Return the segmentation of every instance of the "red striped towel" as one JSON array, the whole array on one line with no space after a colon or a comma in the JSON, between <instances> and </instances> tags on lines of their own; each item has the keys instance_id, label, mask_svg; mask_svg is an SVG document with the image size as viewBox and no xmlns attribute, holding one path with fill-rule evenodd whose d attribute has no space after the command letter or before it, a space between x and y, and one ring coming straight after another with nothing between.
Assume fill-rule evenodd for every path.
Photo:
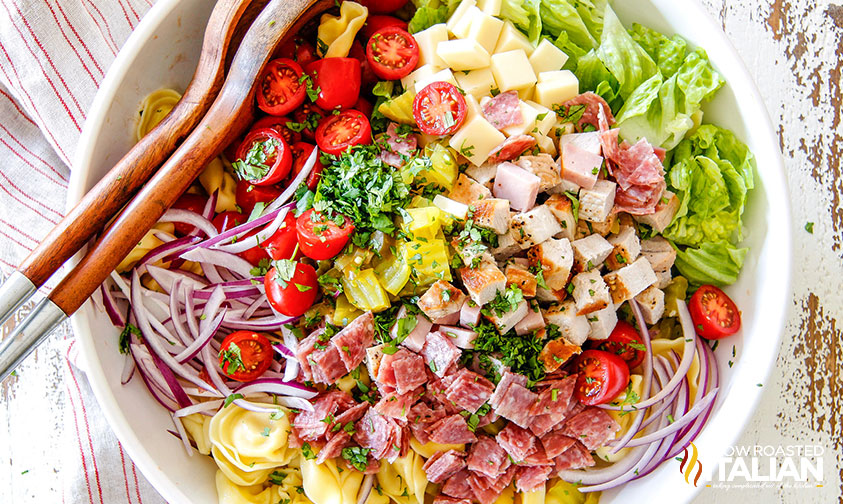
<instances>
[{"instance_id":1,"label":"red striped towel","mask_svg":"<svg viewBox=\"0 0 843 504\"><path fill-rule=\"evenodd\" d=\"M71 161L90 105L115 55L155 0L0 0L0 274L4 278L63 216ZM83 372L75 365L73 340L68 327L64 327L23 366L2 392L7 399L8 427L0 435L12 450L6 462L0 462L0 472L13 475L13 480L0 491L1 502L54 502L111 504L115 503L148 504L163 502L132 463L105 422ZM43 435L32 432L32 423L52 422L56 431ZM57 451L56 438L64 449ZM55 390L45 390L48 384L55 386Z\"/></svg>"}]
</instances>

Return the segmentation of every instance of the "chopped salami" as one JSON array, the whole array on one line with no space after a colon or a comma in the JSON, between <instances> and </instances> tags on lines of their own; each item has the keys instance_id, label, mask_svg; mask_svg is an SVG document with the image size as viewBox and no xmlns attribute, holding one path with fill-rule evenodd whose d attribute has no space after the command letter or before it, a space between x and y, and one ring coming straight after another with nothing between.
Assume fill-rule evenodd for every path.
<instances>
[{"instance_id":1,"label":"chopped salami","mask_svg":"<svg viewBox=\"0 0 843 504\"><path fill-rule=\"evenodd\" d=\"M409 132L403 134L398 132L399 125L395 123L389 123L386 133L387 142L388 146L393 152L407 156L412 156L416 151L418 147L418 141L417 136Z\"/></svg>"},{"instance_id":2,"label":"chopped salami","mask_svg":"<svg viewBox=\"0 0 843 504\"><path fill-rule=\"evenodd\" d=\"M550 414L559 415L561 420L565 418L569 403L572 397L577 377L577 375L572 375L560 380L555 380L548 382L542 388L537 401L532 407L531 414L535 415Z\"/></svg>"},{"instance_id":3,"label":"chopped salami","mask_svg":"<svg viewBox=\"0 0 843 504\"><path fill-rule=\"evenodd\" d=\"M523 465L528 466L553 466L553 461L547 456L542 444L537 442L533 451L523 459Z\"/></svg>"},{"instance_id":4,"label":"chopped salami","mask_svg":"<svg viewBox=\"0 0 843 504\"><path fill-rule=\"evenodd\" d=\"M387 386L397 390L399 387L396 371L397 364L403 379L401 386L403 390L414 382L418 381L418 385L413 386L406 390L412 390L422 384L426 381L426 376L424 372L424 364L418 355L404 348L401 348L393 354L385 354L382 358L378 370L378 374L376 380L380 387ZM407 374L410 369L415 369L420 370L421 377L415 377L410 381L407 380ZM416 364L421 364L421 366L415 367Z\"/></svg>"},{"instance_id":5,"label":"chopped salami","mask_svg":"<svg viewBox=\"0 0 843 504\"><path fill-rule=\"evenodd\" d=\"M442 495L438 495L440 496L435 497L431 504L473 504L470 498L459 499Z\"/></svg>"},{"instance_id":6,"label":"chopped salami","mask_svg":"<svg viewBox=\"0 0 843 504\"><path fill-rule=\"evenodd\" d=\"M508 468L511 463L504 449L492 438L488 436L479 436L478 441L471 446L471 450L467 459L467 465L468 469L474 472L482 474L490 478L495 478L499 476Z\"/></svg>"},{"instance_id":7,"label":"chopped salami","mask_svg":"<svg viewBox=\"0 0 843 504\"><path fill-rule=\"evenodd\" d=\"M566 418L571 418L579 413L587 407L580 402L575 398L573 396L568 406L568 410L566 413Z\"/></svg>"},{"instance_id":8,"label":"chopped salami","mask_svg":"<svg viewBox=\"0 0 843 504\"><path fill-rule=\"evenodd\" d=\"M421 396L422 392L421 388L404 394L383 394L381 399L375 404L374 408L381 414L392 418L406 420L408 419L412 407L418 400Z\"/></svg>"},{"instance_id":9,"label":"chopped salami","mask_svg":"<svg viewBox=\"0 0 843 504\"><path fill-rule=\"evenodd\" d=\"M522 134L511 136L491 151L488 161L494 163L498 163L515 159L526 151L536 146L537 140L531 136Z\"/></svg>"},{"instance_id":10,"label":"chopped salami","mask_svg":"<svg viewBox=\"0 0 843 504\"><path fill-rule=\"evenodd\" d=\"M340 414L336 415L335 419L336 423L344 425L350 422L355 422L363 416L370 406L368 402L364 402L351 407Z\"/></svg>"},{"instance_id":11,"label":"chopped salami","mask_svg":"<svg viewBox=\"0 0 843 504\"><path fill-rule=\"evenodd\" d=\"M554 459L555 465L554 469L557 473L560 471L570 469L578 469L595 465L595 461L587 448L577 441L568 449Z\"/></svg>"},{"instance_id":12,"label":"chopped salami","mask_svg":"<svg viewBox=\"0 0 843 504\"><path fill-rule=\"evenodd\" d=\"M338 457L341 455L342 449L349 446L353 443L351 437L348 433L341 430L334 435L331 439L319 452L316 459L316 464L322 464L328 459Z\"/></svg>"},{"instance_id":13,"label":"chopped salami","mask_svg":"<svg viewBox=\"0 0 843 504\"><path fill-rule=\"evenodd\" d=\"M531 421L530 411L533 405L538 400L538 395L517 383L512 383L507 389L495 410L496 413L523 428L528 428Z\"/></svg>"},{"instance_id":14,"label":"chopped salami","mask_svg":"<svg viewBox=\"0 0 843 504\"><path fill-rule=\"evenodd\" d=\"M545 484L550 474L553 470L553 467L549 465L544 466L522 467L519 468L515 478L517 490L521 492L529 492Z\"/></svg>"},{"instance_id":15,"label":"chopped salami","mask_svg":"<svg viewBox=\"0 0 843 504\"><path fill-rule=\"evenodd\" d=\"M474 493L470 485L468 480L470 473L466 470L462 470L449 478L441 488L442 493L449 496L460 499L474 499Z\"/></svg>"},{"instance_id":16,"label":"chopped salami","mask_svg":"<svg viewBox=\"0 0 843 504\"><path fill-rule=\"evenodd\" d=\"M307 337L300 341L295 353L297 359L301 366L301 371L307 381L312 380L313 376L309 357L316 349L316 344L319 343L319 338L326 328L320 328L312 333Z\"/></svg>"},{"instance_id":17,"label":"chopped salami","mask_svg":"<svg viewBox=\"0 0 843 504\"><path fill-rule=\"evenodd\" d=\"M334 383L348 372L340 355L340 351L334 345L327 345L326 349L313 351L308 358L311 366L312 376L312 380L317 383L321 383L330 385Z\"/></svg>"},{"instance_id":18,"label":"chopped salami","mask_svg":"<svg viewBox=\"0 0 843 504\"><path fill-rule=\"evenodd\" d=\"M490 504L494 503L504 490L512 481L516 472L516 466L511 466L501 477L495 478L488 478L481 474L472 472L469 476L469 483L474 493L475 499L482 504Z\"/></svg>"},{"instance_id":19,"label":"chopped salami","mask_svg":"<svg viewBox=\"0 0 843 504\"><path fill-rule=\"evenodd\" d=\"M438 332L432 332L427 336L422 352L426 364L433 373L441 378L447 373L452 365L456 363L461 354L461 350L454 345L448 337Z\"/></svg>"},{"instance_id":20,"label":"chopped salami","mask_svg":"<svg viewBox=\"0 0 843 504\"><path fill-rule=\"evenodd\" d=\"M384 164L397 168L401 168L404 164L404 160L400 154L383 149L379 154L378 157Z\"/></svg>"},{"instance_id":21,"label":"chopped salami","mask_svg":"<svg viewBox=\"0 0 843 504\"><path fill-rule=\"evenodd\" d=\"M614 435L620 428L619 424L607 413L602 409L594 407L589 407L566 421L561 431L562 433L579 441L589 450L593 450L603 446L610 439L614 437Z\"/></svg>"},{"instance_id":22,"label":"chopped salami","mask_svg":"<svg viewBox=\"0 0 843 504\"><path fill-rule=\"evenodd\" d=\"M409 437L408 430L402 427L402 425L397 421L391 418L387 418L387 421L390 431L389 443L384 458L390 463L405 455L409 448Z\"/></svg>"},{"instance_id":23,"label":"chopped salami","mask_svg":"<svg viewBox=\"0 0 843 504\"><path fill-rule=\"evenodd\" d=\"M324 437L333 422L328 421L338 410L348 408L354 404L354 400L347 393L340 391L330 391L314 399L313 404L313 411L303 411L297 414L293 420L293 431L300 440L305 441L312 442Z\"/></svg>"},{"instance_id":24,"label":"chopped salami","mask_svg":"<svg viewBox=\"0 0 843 504\"><path fill-rule=\"evenodd\" d=\"M433 483L441 483L462 469L466 467L465 454L454 450L450 450L445 452L437 452L426 461L423 467L429 481Z\"/></svg>"},{"instance_id":25,"label":"chopped salami","mask_svg":"<svg viewBox=\"0 0 843 504\"><path fill-rule=\"evenodd\" d=\"M433 410L426 403L420 402L412 406L408 419L408 424L413 435L421 444L426 444L429 440L429 436L427 432L427 428L448 414L441 409Z\"/></svg>"},{"instance_id":26,"label":"chopped salami","mask_svg":"<svg viewBox=\"0 0 843 504\"><path fill-rule=\"evenodd\" d=\"M355 424L355 432L353 436L354 441L363 448L367 448L371 450L370 454L376 459L382 459L391 450L392 424L387 417L384 417L371 407L362 418Z\"/></svg>"},{"instance_id":27,"label":"chopped salami","mask_svg":"<svg viewBox=\"0 0 843 504\"><path fill-rule=\"evenodd\" d=\"M500 94L490 100L481 107L482 113L486 120L496 128L501 130L507 127L523 123L523 116L521 112L520 100L516 91L509 91Z\"/></svg>"},{"instance_id":28,"label":"chopped salami","mask_svg":"<svg viewBox=\"0 0 843 504\"><path fill-rule=\"evenodd\" d=\"M494 392L489 400L490 404L493 408L497 408L499 405L501 400L511 384L516 383L522 386L527 386L527 377L507 371L503 373L503 374Z\"/></svg>"},{"instance_id":29,"label":"chopped salami","mask_svg":"<svg viewBox=\"0 0 843 504\"><path fill-rule=\"evenodd\" d=\"M536 437L531 433L525 429L521 428L511 423L506 425L503 430L497 434L496 439L499 445L511 456L514 461L519 462L523 461L535 448L536 444Z\"/></svg>"},{"instance_id":30,"label":"chopped salami","mask_svg":"<svg viewBox=\"0 0 843 504\"><path fill-rule=\"evenodd\" d=\"M583 105L582 115L576 125L579 130L586 125L590 125L596 128L599 126L598 121L598 115L601 110L605 114L609 125L614 125L616 121L612 114L611 109L604 99L595 93L591 92L586 92L564 102L560 105L562 109L570 115L579 115L579 109ZM578 107L575 109L571 108Z\"/></svg>"},{"instance_id":31,"label":"chopped salami","mask_svg":"<svg viewBox=\"0 0 843 504\"><path fill-rule=\"evenodd\" d=\"M475 442L476 438L473 432L470 431L464 418L460 414L455 414L446 417L436 422L428 428L429 440L441 444L462 444Z\"/></svg>"},{"instance_id":32,"label":"chopped salami","mask_svg":"<svg viewBox=\"0 0 843 504\"><path fill-rule=\"evenodd\" d=\"M566 436L559 432L552 432L547 434L541 438L541 443L545 450L547 457L554 459L567 450L577 441L570 437Z\"/></svg>"},{"instance_id":33,"label":"chopped salami","mask_svg":"<svg viewBox=\"0 0 843 504\"><path fill-rule=\"evenodd\" d=\"M352 321L344 328L331 338L331 343L339 352L340 357L345 365L346 372L349 372L360 365L363 361L366 355L366 348L370 347L374 341L374 321L372 311L359 316Z\"/></svg>"},{"instance_id":34,"label":"chopped salami","mask_svg":"<svg viewBox=\"0 0 843 504\"><path fill-rule=\"evenodd\" d=\"M532 433L537 436L540 437L553 430L560 422L556 419L555 415L549 414L545 414L541 415L537 415L532 418L529 428Z\"/></svg>"},{"instance_id":35,"label":"chopped salami","mask_svg":"<svg viewBox=\"0 0 843 504\"><path fill-rule=\"evenodd\" d=\"M425 370L425 363L423 358L419 355L405 350L406 357L393 361L392 365L395 378L396 390L399 394L403 394L408 393L424 384L427 380L427 376Z\"/></svg>"},{"instance_id":36,"label":"chopped salami","mask_svg":"<svg viewBox=\"0 0 843 504\"><path fill-rule=\"evenodd\" d=\"M446 398L458 407L473 413L477 411L489 398L494 390L494 384L482 376L467 369L463 368L455 375L456 377L450 384L445 391Z\"/></svg>"}]
</instances>

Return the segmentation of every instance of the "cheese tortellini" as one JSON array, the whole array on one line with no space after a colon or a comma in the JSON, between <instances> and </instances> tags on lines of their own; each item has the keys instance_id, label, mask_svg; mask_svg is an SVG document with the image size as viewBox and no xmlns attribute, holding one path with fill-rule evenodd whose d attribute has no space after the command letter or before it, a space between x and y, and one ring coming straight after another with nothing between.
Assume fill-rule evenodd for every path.
<instances>
[{"instance_id":1,"label":"cheese tortellini","mask_svg":"<svg viewBox=\"0 0 843 504\"><path fill-rule=\"evenodd\" d=\"M239 485L247 486L261 483L267 479L272 471L291 462L298 452L287 446L290 424L286 413L265 413L249 411L232 404L218 411L210 421L209 436L212 447L211 451L218 466L230 480Z\"/></svg>"},{"instance_id":2,"label":"cheese tortellini","mask_svg":"<svg viewBox=\"0 0 843 504\"><path fill-rule=\"evenodd\" d=\"M320 42L320 51L325 50L324 57L347 57L357 32L361 29L368 16L368 9L356 2L344 1L340 8L340 16L338 17L327 14L322 15L317 34Z\"/></svg>"},{"instance_id":3,"label":"cheese tortellini","mask_svg":"<svg viewBox=\"0 0 843 504\"><path fill-rule=\"evenodd\" d=\"M195 442L198 452L204 455L209 455L211 451L210 432L210 423L211 417L199 413L195 413L184 417L181 419L185 429L191 439Z\"/></svg>"},{"instance_id":4,"label":"cheese tortellini","mask_svg":"<svg viewBox=\"0 0 843 504\"><path fill-rule=\"evenodd\" d=\"M601 492L592 492L585 494L579 492L577 485L566 482L560 479L554 479L546 484L546 490L543 502L546 504L597 504L600 498Z\"/></svg>"},{"instance_id":5,"label":"cheese tortellini","mask_svg":"<svg viewBox=\"0 0 843 504\"><path fill-rule=\"evenodd\" d=\"M137 262L145 256L149 252L155 248L163 244L163 242L153 235L157 231L163 231L172 234L174 231L174 223L157 223L151 230L147 232L141 240L125 258L120 263L115 270L119 273L122 273L131 270Z\"/></svg>"},{"instance_id":6,"label":"cheese tortellini","mask_svg":"<svg viewBox=\"0 0 843 504\"><path fill-rule=\"evenodd\" d=\"M237 211L236 196L236 180L225 168L222 159L218 157L211 161L205 169L199 176L199 181L206 193L210 195L217 191L218 195L215 212L220 213L226 211Z\"/></svg>"},{"instance_id":7,"label":"cheese tortellini","mask_svg":"<svg viewBox=\"0 0 843 504\"><path fill-rule=\"evenodd\" d=\"M377 475L377 480L383 493L398 504L424 504L424 496L428 481L423 468L425 461L421 455L410 449L407 455L390 464L382 460L380 469Z\"/></svg>"},{"instance_id":8,"label":"cheese tortellini","mask_svg":"<svg viewBox=\"0 0 843 504\"><path fill-rule=\"evenodd\" d=\"M171 111L181 98L181 94L174 90L165 88L153 92L146 96L141 106L141 112L135 133L135 141L138 141L163 120Z\"/></svg>"},{"instance_id":9,"label":"cheese tortellini","mask_svg":"<svg viewBox=\"0 0 843 504\"><path fill-rule=\"evenodd\" d=\"M543 484L535 489L529 492L521 492L520 495L521 504L545 504L546 496L546 484Z\"/></svg>"},{"instance_id":10,"label":"cheese tortellini","mask_svg":"<svg viewBox=\"0 0 843 504\"><path fill-rule=\"evenodd\" d=\"M283 468L271 473L268 485L251 485L245 486L234 483L221 470L216 473L216 482L219 504L276 504L280 503L293 504L310 504L310 502L301 490L302 486L301 474L297 468Z\"/></svg>"},{"instance_id":11,"label":"cheese tortellini","mask_svg":"<svg viewBox=\"0 0 843 504\"><path fill-rule=\"evenodd\" d=\"M356 504L359 492L364 476L361 472L338 467L335 460L330 459L321 464L317 464L315 460L301 460L301 471L305 495L313 502L320 504Z\"/></svg>"},{"instance_id":12,"label":"cheese tortellini","mask_svg":"<svg viewBox=\"0 0 843 504\"><path fill-rule=\"evenodd\" d=\"M426 459L429 458L439 451L445 452L449 450L453 450L465 452L465 444L442 444L431 442L423 445L414 437L410 437L410 446L412 450Z\"/></svg>"}]
</instances>

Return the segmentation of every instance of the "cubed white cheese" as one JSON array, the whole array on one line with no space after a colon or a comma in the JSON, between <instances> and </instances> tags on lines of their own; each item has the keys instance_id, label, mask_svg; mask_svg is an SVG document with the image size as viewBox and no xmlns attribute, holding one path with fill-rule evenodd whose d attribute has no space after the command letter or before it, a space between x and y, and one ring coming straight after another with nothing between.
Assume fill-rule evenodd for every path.
<instances>
[{"instance_id":1,"label":"cubed white cheese","mask_svg":"<svg viewBox=\"0 0 843 504\"><path fill-rule=\"evenodd\" d=\"M507 138L491 124L481 116L477 116L471 120L466 122L449 141L449 145L468 159L472 163L477 166L482 165L489 157L490 153Z\"/></svg>"},{"instance_id":2,"label":"cubed white cheese","mask_svg":"<svg viewBox=\"0 0 843 504\"><path fill-rule=\"evenodd\" d=\"M451 33L457 38L463 39L467 37L472 24L476 16L484 14L475 6L471 6L465 13L453 26Z\"/></svg>"},{"instance_id":3,"label":"cubed white cheese","mask_svg":"<svg viewBox=\"0 0 843 504\"><path fill-rule=\"evenodd\" d=\"M539 44L533 53L530 57L530 62L534 70L537 75L544 72L560 70L569 59L567 55L553 44L550 40L545 38Z\"/></svg>"},{"instance_id":4,"label":"cubed white cheese","mask_svg":"<svg viewBox=\"0 0 843 504\"><path fill-rule=\"evenodd\" d=\"M536 84L534 96L533 100L551 109L553 105L558 104L576 97L579 93L579 85L578 80L574 74L566 69L554 75L552 79L543 81Z\"/></svg>"},{"instance_id":5,"label":"cubed white cheese","mask_svg":"<svg viewBox=\"0 0 843 504\"><path fill-rule=\"evenodd\" d=\"M616 190L616 183L605 180L598 180L591 189L581 189L579 198L580 202L579 218L594 222L604 222L608 217L614 205L615 194Z\"/></svg>"},{"instance_id":6,"label":"cubed white cheese","mask_svg":"<svg viewBox=\"0 0 843 504\"><path fill-rule=\"evenodd\" d=\"M599 267L612 252L613 246L604 238L598 234L592 234L585 237L573 241L572 246L574 250L576 266L578 271L587 271Z\"/></svg>"},{"instance_id":7,"label":"cubed white cheese","mask_svg":"<svg viewBox=\"0 0 843 504\"><path fill-rule=\"evenodd\" d=\"M591 271L580 273L574 276L572 280L573 288L572 295L576 303L577 309L577 314L582 315L588 314L602 309L612 304L612 298L608 287L604 280L600 275L600 271L595 269Z\"/></svg>"},{"instance_id":8,"label":"cubed white cheese","mask_svg":"<svg viewBox=\"0 0 843 504\"><path fill-rule=\"evenodd\" d=\"M402 85L404 89L415 89L415 84L420 81L427 80L438 72L438 67L431 64L427 64L417 68L417 69L401 79Z\"/></svg>"},{"instance_id":9,"label":"cubed white cheese","mask_svg":"<svg viewBox=\"0 0 843 504\"><path fill-rule=\"evenodd\" d=\"M466 108L466 117L465 121L469 121L479 114L482 118L482 110L478 101L475 97L469 94L465 96ZM459 75L460 71L456 73Z\"/></svg>"},{"instance_id":10,"label":"cubed white cheese","mask_svg":"<svg viewBox=\"0 0 843 504\"><path fill-rule=\"evenodd\" d=\"M502 5L502 0L478 0L477 5L483 12L493 16L497 16L500 14Z\"/></svg>"},{"instance_id":11,"label":"cubed white cheese","mask_svg":"<svg viewBox=\"0 0 843 504\"><path fill-rule=\"evenodd\" d=\"M536 133L543 135L550 135L552 129L557 121L557 116L552 110L534 101L526 101L527 104L536 109L539 113L536 119Z\"/></svg>"},{"instance_id":12,"label":"cubed white cheese","mask_svg":"<svg viewBox=\"0 0 843 504\"><path fill-rule=\"evenodd\" d=\"M537 133L530 133L536 139L538 147L544 152L554 157L558 154L556 148L555 143L551 137Z\"/></svg>"},{"instance_id":13,"label":"cubed white cheese","mask_svg":"<svg viewBox=\"0 0 843 504\"><path fill-rule=\"evenodd\" d=\"M517 90L518 97L523 101L531 101L534 96L534 91L535 87L531 84L530 86Z\"/></svg>"},{"instance_id":14,"label":"cubed white cheese","mask_svg":"<svg viewBox=\"0 0 843 504\"><path fill-rule=\"evenodd\" d=\"M595 340L604 340L609 337L617 324L618 320L615 306L610 305L603 309L586 316L590 325L590 332L587 338Z\"/></svg>"},{"instance_id":15,"label":"cubed white cheese","mask_svg":"<svg viewBox=\"0 0 843 504\"><path fill-rule=\"evenodd\" d=\"M558 326L562 335L567 341L576 345L582 345L586 340L590 331L590 326L586 317L581 315L577 315L577 308L573 301L569 300L559 304L553 305L542 312L546 323Z\"/></svg>"},{"instance_id":16,"label":"cubed white cheese","mask_svg":"<svg viewBox=\"0 0 843 504\"><path fill-rule=\"evenodd\" d=\"M491 58L491 65L493 74L500 90L504 92L511 90L520 90L535 85L537 80L536 76L529 62L526 52L522 49L517 49L509 51L496 53Z\"/></svg>"},{"instance_id":17,"label":"cubed white cheese","mask_svg":"<svg viewBox=\"0 0 843 504\"><path fill-rule=\"evenodd\" d=\"M418 67L429 64L439 68L443 68L447 65L436 55L437 44L448 40L448 31L445 23L439 23L428 28L413 35L420 50Z\"/></svg>"},{"instance_id":18,"label":"cubed white cheese","mask_svg":"<svg viewBox=\"0 0 843 504\"><path fill-rule=\"evenodd\" d=\"M535 49L533 45L522 32L515 27L511 22L506 21L502 30L497 44L494 51L496 53L502 53L519 49L524 51L529 57Z\"/></svg>"},{"instance_id":19,"label":"cubed white cheese","mask_svg":"<svg viewBox=\"0 0 843 504\"><path fill-rule=\"evenodd\" d=\"M455 77L459 86L465 93L478 99L489 95L492 89L497 87L493 74L490 67L486 67L466 72L456 72Z\"/></svg>"},{"instance_id":20,"label":"cubed white cheese","mask_svg":"<svg viewBox=\"0 0 843 504\"><path fill-rule=\"evenodd\" d=\"M507 137L528 134L536 127L536 119L539 113L537 110L522 100L520 103L521 114L523 119L521 123L507 127L502 130Z\"/></svg>"},{"instance_id":21,"label":"cubed white cheese","mask_svg":"<svg viewBox=\"0 0 843 504\"><path fill-rule=\"evenodd\" d=\"M642 315L646 323L650 325L655 324L661 319L664 314L665 308L665 293L654 284L640 293L635 298L640 307Z\"/></svg>"},{"instance_id":22,"label":"cubed white cheese","mask_svg":"<svg viewBox=\"0 0 843 504\"><path fill-rule=\"evenodd\" d=\"M467 38L476 40L479 44L491 54L494 51L504 24L503 21L487 13L481 12L474 16L467 34Z\"/></svg>"},{"instance_id":23,"label":"cubed white cheese","mask_svg":"<svg viewBox=\"0 0 843 504\"><path fill-rule=\"evenodd\" d=\"M490 66L490 56L488 51L484 48L474 39L456 39L440 42L437 46L437 54L451 70L455 71L479 69Z\"/></svg>"},{"instance_id":24,"label":"cubed white cheese","mask_svg":"<svg viewBox=\"0 0 843 504\"><path fill-rule=\"evenodd\" d=\"M604 280L608 286L614 303L618 305L634 297L650 286L657 282L657 278L649 262L646 258L642 257L630 264L616 271L611 272L604 276Z\"/></svg>"},{"instance_id":25,"label":"cubed white cheese","mask_svg":"<svg viewBox=\"0 0 843 504\"><path fill-rule=\"evenodd\" d=\"M434 197L433 202L434 205L444 212L458 219L463 220L466 218L468 210L468 206L439 194Z\"/></svg>"},{"instance_id":26,"label":"cubed white cheese","mask_svg":"<svg viewBox=\"0 0 843 504\"><path fill-rule=\"evenodd\" d=\"M435 73L427 77L422 78L415 83L415 90L417 94L428 85L434 82L447 82L456 86L458 85L451 70L447 68Z\"/></svg>"},{"instance_id":27,"label":"cubed white cheese","mask_svg":"<svg viewBox=\"0 0 843 504\"><path fill-rule=\"evenodd\" d=\"M448 20L446 26L449 32L453 34L455 26L460 22L462 18L474 8L476 9L476 0L462 0L457 7L454 12Z\"/></svg>"}]
</instances>

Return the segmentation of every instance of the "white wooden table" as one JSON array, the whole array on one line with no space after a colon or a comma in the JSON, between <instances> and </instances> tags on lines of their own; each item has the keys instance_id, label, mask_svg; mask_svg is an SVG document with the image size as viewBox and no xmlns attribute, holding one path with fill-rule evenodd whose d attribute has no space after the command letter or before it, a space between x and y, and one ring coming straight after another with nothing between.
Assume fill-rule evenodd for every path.
<instances>
[{"instance_id":1,"label":"white wooden table","mask_svg":"<svg viewBox=\"0 0 843 504\"><path fill-rule=\"evenodd\" d=\"M825 447L825 485L821 488L800 489L770 488L750 490L703 489L696 503L778 502L808 504L843 503L843 330L836 321L843 320L843 183L841 160L843 156L843 6L827 0L701 0L711 14L719 20L758 83L778 133L787 168L794 214L792 225L795 238L794 290L789 319L772 379L766 384L763 401L739 445L774 445L816 444ZM63 421L67 404L64 379L67 327L63 327L18 371L18 376L0 385L0 487L0 503L37 502L60 502L63 476L58 448L71 434ZM803 228L813 221L813 235Z\"/></svg>"}]
</instances>

